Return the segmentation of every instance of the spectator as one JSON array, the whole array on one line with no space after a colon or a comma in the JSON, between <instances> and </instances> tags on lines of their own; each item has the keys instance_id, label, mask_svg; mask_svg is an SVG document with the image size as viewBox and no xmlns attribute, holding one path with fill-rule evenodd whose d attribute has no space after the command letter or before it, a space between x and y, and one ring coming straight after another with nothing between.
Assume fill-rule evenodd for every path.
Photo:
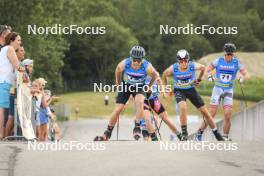
<instances>
[{"instance_id":1,"label":"spectator","mask_svg":"<svg viewBox=\"0 0 264 176\"><path fill-rule=\"evenodd\" d=\"M24 71L24 69L20 66L19 61L15 52L15 50L19 48L21 44L21 38L19 34L15 32L11 32L11 33L7 35L5 42L5 46L1 49L0 56L0 98L1 96L0 103L0 139L2 139L4 135L4 110L5 108L9 108L10 104L10 86L13 79L13 69L15 69L19 71Z\"/></svg>"},{"instance_id":2,"label":"spectator","mask_svg":"<svg viewBox=\"0 0 264 176\"><path fill-rule=\"evenodd\" d=\"M11 83L10 94L10 104L8 112L8 119L6 124L5 133L5 137L8 136L12 135L12 131L14 126L14 105L16 94L17 94L16 89L16 75L17 74L13 73L13 79ZM19 48L15 50L16 52L17 57L20 62L24 57L25 55L25 51L23 46L21 44Z\"/></svg>"},{"instance_id":3,"label":"spectator","mask_svg":"<svg viewBox=\"0 0 264 176\"><path fill-rule=\"evenodd\" d=\"M23 76L23 80L26 80L23 82L28 83L28 86L31 86L31 78L33 71L33 60L29 59L26 59L22 61L22 65L24 66L25 70L25 72Z\"/></svg>"},{"instance_id":4,"label":"spectator","mask_svg":"<svg viewBox=\"0 0 264 176\"><path fill-rule=\"evenodd\" d=\"M108 106L109 102L109 96L107 95L106 94L104 98L105 106Z\"/></svg>"},{"instance_id":5,"label":"spectator","mask_svg":"<svg viewBox=\"0 0 264 176\"><path fill-rule=\"evenodd\" d=\"M36 105L37 109L36 114L37 125L36 130L37 130L36 134L38 139L41 141L46 141L48 138L48 112L45 95L44 96L44 91L43 91L41 82L40 82L38 78L37 80L33 81L32 85L31 92L33 96L36 100Z\"/></svg>"},{"instance_id":6,"label":"spectator","mask_svg":"<svg viewBox=\"0 0 264 176\"><path fill-rule=\"evenodd\" d=\"M55 136L51 136L52 141L55 140L59 140L60 138L60 130L58 124L56 122L56 118L55 111L51 109L49 105L51 104L54 98L58 98L54 96L52 96L51 91L46 89L45 91L44 89L45 99L46 97L47 110L47 114L50 120L50 125L51 123L50 127L51 127L50 131L54 133Z\"/></svg>"},{"instance_id":7,"label":"spectator","mask_svg":"<svg viewBox=\"0 0 264 176\"><path fill-rule=\"evenodd\" d=\"M4 48L5 43L5 39L8 34L11 33L12 28L10 26L4 25L0 25L0 51L3 46Z\"/></svg>"},{"instance_id":8,"label":"spectator","mask_svg":"<svg viewBox=\"0 0 264 176\"><path fill-rule=\"evenodd\" d=\"M46 86L47 81L43 78L41 77L39 78L38 79L39 83L40 81L41 87L41 89L43 92Z\"/></svg>"}]
</instances>

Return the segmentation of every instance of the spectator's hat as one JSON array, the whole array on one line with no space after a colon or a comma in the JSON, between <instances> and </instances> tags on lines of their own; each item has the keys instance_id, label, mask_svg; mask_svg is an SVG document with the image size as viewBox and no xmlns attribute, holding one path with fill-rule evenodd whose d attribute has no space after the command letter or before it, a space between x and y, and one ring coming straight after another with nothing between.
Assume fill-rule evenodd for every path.
<instances>
[{"instance_id":1,"label":"spectator's hat","mask_svg":"<svg viewBox=\"0 0 264 176\"><path fill-rule=\"evenodd\" d=\"M33 60L29 59L26 59L22 61L22 65L24 66L33 65Z\"/></svg>"}]
</instances>

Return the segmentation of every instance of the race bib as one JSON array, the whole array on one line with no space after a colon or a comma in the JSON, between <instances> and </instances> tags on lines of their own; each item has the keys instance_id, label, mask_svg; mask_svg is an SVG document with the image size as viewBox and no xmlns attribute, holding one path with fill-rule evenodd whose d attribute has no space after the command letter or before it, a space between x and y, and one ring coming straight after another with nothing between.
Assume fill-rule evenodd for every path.
<instances>
[{"instance_id":1,"label":"race bib","mask_svg":"<svg viewBox=\"0 0 264 176\"><path fill-rule=\"evenodd\" d=\"M225 83L230 82L232 79L232 75L228 74L220 74L220 80Z\"/></svg>"},{"instance_id":2,"label":"race bib","mask_svg":"<svg viewBox=\"0 0 264 176\"><path fill-rule=\"evenodd\" d=\"M144 82L144 78L136 78L132 76L128 75L127 74L127 79L123 79L126 81L129 81L131 83L143 83Z\"/></svg>"},{"instance_id":3,"label":"race bib","mask_svg":"<svg viewBox=\"0 0 264 176\"><path fill-rule=\"evenodd\" d=\"M181 87L186 87L191 86L191 82L188 78L188 80L179 80L176 82L176 86Z\"/></svg>"}]
</instances>

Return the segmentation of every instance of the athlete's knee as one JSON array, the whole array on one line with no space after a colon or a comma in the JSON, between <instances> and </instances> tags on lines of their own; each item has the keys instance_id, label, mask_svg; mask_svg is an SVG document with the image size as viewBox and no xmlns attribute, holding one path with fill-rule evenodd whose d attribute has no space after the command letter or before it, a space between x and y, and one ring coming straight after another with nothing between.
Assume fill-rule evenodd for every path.
<instances>
[{"instance_id":1,"label":"athlete's knee","mask_svg":"<svg viewBox=\"0 0 264 176\"><path fill-rule=\"evenodd\" d=\"M135 101L135 102L137 109L143 110L144 108L144 101L138 100L139 101Z\"/></svg>"},{"instance_id":2,"label":"athlete's knee","mask_svg":"<svg viewBox=\"0 0 264 176\"><path fill-rule=\"evenodd\" d=\"M124 105L118 104L117 104L114 110L114 112L118 114L121 113L124 107Z\"/></svg>"},{"instance_id":3,"label":"athlete's knee","mask_svg":"<svg viewBox=\"0 0 264 176\"><path fill-rule=\"evenodd\" d=\"M217 112L218 108L219 105L215 104L210 104L210 112L211 114L215 114Z\"/></svg>"},{"instance_id":4,"label":"athlete's knee","mask_svg":"<svg viewBox=\"0 0 264 176\"><path fill-rule=\"evenodd\" d=\"M231 109L226 110L224 112L224 116L225 120L231 121L230 120L232 116L232 112Z\"/></svg>"},{"instance_id":5,"label":"athlete's knee","mask_svg":"<svg viewBox=\"0 0 264 176\"><path fill-rule=\"evenodd\" d=\"M205 105L201 107L200 106L199 110L205 118L212 118L212 116L209 112Z\"/></svg>"},{"instance_id":6,"label":"athlete's knee","mask_svg":"<svg viewBox=\"0 0 264 176\"><path fill-rule=\"evenodd\" d=\"M202 114L203 112L203 114L207 112L207 110L204 104L203 106L202 106L199 108L198 109Z\"/></svg>"},{"instance_id":7,"label":"athlete's knee","mask_svg":"<svg viewBox=\"0 0 264 176\"><path fill-rule=\"evenodd\" d=\"M137 94L135 97L135 102L144 102L144 98L145 98L143 94Z\"/></svg>"},{"instance_id":8,"label":"athlete's knee","mask_svg":"<svg viewBox=\"0 0 264 176\"><path fill-rule=\"evenodd\" d=\"M185 111L183 112L187 111L187 106L186 102L182 101L178 103L180 111Z\"/></svg>"}]
</instances>

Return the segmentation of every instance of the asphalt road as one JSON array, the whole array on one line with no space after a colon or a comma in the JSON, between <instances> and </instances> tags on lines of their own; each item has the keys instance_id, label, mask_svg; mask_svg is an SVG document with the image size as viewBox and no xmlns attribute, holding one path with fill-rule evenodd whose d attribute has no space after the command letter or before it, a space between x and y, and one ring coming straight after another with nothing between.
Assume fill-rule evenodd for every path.
<instances>
[{"instance_id":1,"label":"asphalt road","mask_svg":"<svg viewBox=\"0 0 264 176\"><path fill-rule=\"evenodd\" d=\"M187 151L186 148L175 148L176 144L183 146L188 143L170 142L166 142L169 138L170 132L164 125L161 132L164 143L156 142L132 141L132 120L128 119L123 119L120 123L120 130L119 139L123 141L112 141L104 143L100 142L90 143L94 136L100 134L104 131L106 124L106 120L85 120L71 121L64 124L62 128L64 132L62 141L58 145L63 146L70 143L85 145L89 147L80 150L76 146L70 151L51 147L51 143L35 143L38 147L35 151L29 144L20 142L0 142L0 176L48 176L58 175L71 176L85 176L89 175L104 176L117 176L126 175L130 176L140 175L144 176L149 175L155 176L162 175L204 175L247 175L251 176L256 175L264 175L264 142L254 142L234 143L226 142L221 144L229 146L234 144L236 150L229 150L223 151L204 149L206 150L194 150ZM198 124L189 124L190 131L195 130ZM114 132L111 139L116 140L116 133ZM47 152L42 146L49 146ZM196 141L189 144L197 145ZM211 143L216 145L221 143ZM169 146L168 148L163 146Z\"/></svg>"}]
</instances>

